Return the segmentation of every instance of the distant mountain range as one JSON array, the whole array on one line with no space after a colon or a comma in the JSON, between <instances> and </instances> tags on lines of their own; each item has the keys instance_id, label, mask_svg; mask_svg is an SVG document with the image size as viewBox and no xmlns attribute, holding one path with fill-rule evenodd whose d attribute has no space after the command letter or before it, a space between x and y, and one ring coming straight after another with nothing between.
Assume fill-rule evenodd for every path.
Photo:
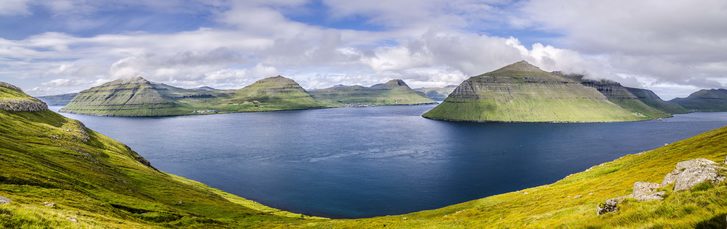
<instances>
[{"instance_id":1,"label":"distant mountain range","mask_svg":"<svg viewBox=\"0 0 727 229\"><path fill-rule=\"evenodd\" d=\"M642 104L636 97L628 99L616 93L609 94L610 98L602 93L611 91L609 87L600 92L593 87L586 86L579 80L571 79L560 74L547 72L524 61L520 61L491 72L472 77L462 83L438 106L423 115L425 118L456 121L475 121L482 122L486 121L507 122L606 122L643 120L667 116L662 114L654 115L657 111L643 112Z\"/></svg>"},{"instance_id":2,"label":"distant mountain range","mask_svg":"<svg viewBox=\"0 0 727 229\"><path fill-rule=\"evenodd\" d=\"M524 61L521 61L491 72L469 78L460 85L438 106L423 115L427 118L443 120L485 122L489 121L502 122L605 122L645 120L669 117L673 114L696 112L727 111L727 89L700 90L685 98L679 98L669 101L664 101L652 91L646 89L625 87L615 81L584 79L584 75L576 74L564 74L560 72L546 72Z\"/></svg>"},{"instance_id":3,"label":"distant mountain range","mask_svg":"<svg viewBox=\"0 0 727 229\"><path fill-rule=\"evenodd\" d=\"M457 85L448 85L444 87L431 87L417 88L413 90L415 90L422 93L426 96L433 100L438 101L442 101L447 98L447 96L451 93L456 89Z\"/></svg>"},{"instance_id":4,"label":"distant mountain range","mask_svg":"<svg viewBox=\"0 0 727 229\"><path fill-rule=\"evenodd\" d=\"M335 106L361 106L384 105L406 105L429 104L436 103L433 100L418 92L413 90L402 80L391 80L385 83L374 85L370 87L357 86L348 86L340 85L324 89L311 90L310 92L316 99Z\"/></svg>"},{"instance_id":5,"label":"distant mountain range","mask_svg":"<svg viewBox=\"0 0 727 229\"><path fill-rule=\"evenodd\" d=\"M341 86L308 92L293 80L280 76L264 78L243 88L235 90L221 90L209 87L202 87L191 89L180 88L164 84L151 82L141 77L116 80L77 93L39 97L53 106L64 106L60 112L105 116L166 116L242 112L251 112L308 109L349 106L406 105L434 103L434 101L411 89L401 80L393 80L386 83L374 85L370 87L354 86Z\"/></svg>"}]
</instances>

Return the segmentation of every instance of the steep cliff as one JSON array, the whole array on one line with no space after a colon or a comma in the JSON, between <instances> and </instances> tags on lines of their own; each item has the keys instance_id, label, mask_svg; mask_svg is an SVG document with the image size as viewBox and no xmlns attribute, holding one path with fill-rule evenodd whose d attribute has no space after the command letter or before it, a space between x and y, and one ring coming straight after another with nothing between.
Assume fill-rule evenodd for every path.
<instances>
[{"instance_id":1,"label":"steep cliff","mask_svg":"<svg viewBox=\"0 0 727 229\"><path fill-rule=\"evenodd\" d=\"M607 122L645 120L648 116L629 111L609 101L607 97L600 93L596 89L584 86L579 82L556 74L544 71L524 61L521 61L491 72L469 78L457 87L441 104L424 114L426 118L457 121L487 121L510 122Z\"/></svg>"},{"instance_id":2,"label":"steep cliff","mask_svg":"<svg viewBox=\"0 0 727 229\"><path fill-rule=\"evenodd\" d=\"M622 86L620 83L607 80L581 80L583 85L594 88L600 92L608 98L608 100L622 107L623 108L635 113L651 119L671 117L670 113L660 110L645 103L637 96L632 93L628 88Z\"/></svg>"}]
</instances>

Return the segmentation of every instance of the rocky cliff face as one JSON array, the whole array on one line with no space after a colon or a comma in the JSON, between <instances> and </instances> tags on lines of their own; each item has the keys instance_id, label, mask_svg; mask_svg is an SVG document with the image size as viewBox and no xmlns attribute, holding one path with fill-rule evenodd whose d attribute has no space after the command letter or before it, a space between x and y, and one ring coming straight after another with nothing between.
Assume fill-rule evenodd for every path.
<instances>
[{"instance_id":1,"label":"rocky cliff face","mask_svg":"<svg viewBox=\"0 0 727 229\"><path fill-rule=\"evenodd\" d=\"M462 121L491 121L514 122L598 122L642 120L646 118L622 108L608 100L608 98L595 89L582 85L578 81L542 70L524 61L520 61L497 70L469 78L457 87L442 104L424 114L424 117L435 119Z\"/></svg>"},{"instance_id":2,"label":"rocky cliff face","mask_svg":"<svg viewBox=\"0 0 727 229\"><path fill-rule=\"evenodd\" d=\"M690 95L686 98L677 98L671 101L685 108L690 111L705 112L718 112L727 111L727 89L711 89L709 90L701 90L694 93Z\"/></svg>"},{"instance_id":3,"label":"rocky cliff face","mask_svg":"<svg viewBox=\"0 0 727 229\"><path fill-rule=\"evenodd\" d=\"M10 111L15 112L33 112L44 111L48 109L47 105L43 102L35 98L31 97L27 95L19 88L13 85L4 82L0 82L0 110Z\"/></svg>"},{"instance_id":4,"label":"rocky cliff face","mask_svg":"<svg viewBox=\"0 0 727 229\"><path fill-rule=\"evenodd\" d=\"M355 86L346 86L340 85L329 88L316 90L312 90L311 93L316 99L335 105L363 106L376 105L409 105L434 103L434 101L428 98L419 92L411 89L403 80L395 79L385 83L372 85L371 87Z\"/></svg>"},{"instance_id":5,"label":"rocky cliff face","mask_svg":"<svg viewBox=\"0 0 727 229\"><path fill-rule=\"evenodd\" d=\"M632 93L629 89L614 81L606 80L596 80L582 79L580 83L585 86L594 88L607 97L612 102L638 115L646 117L650 119L671 117L670 113L660 110L645 103L637 96Z\"/></svg>"}]
</instances>

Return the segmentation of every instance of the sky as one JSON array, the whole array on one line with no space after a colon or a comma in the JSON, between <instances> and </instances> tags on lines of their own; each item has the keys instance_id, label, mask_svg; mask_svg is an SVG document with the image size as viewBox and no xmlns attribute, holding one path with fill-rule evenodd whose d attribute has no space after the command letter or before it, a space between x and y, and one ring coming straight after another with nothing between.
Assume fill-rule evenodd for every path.
<instances>
[{"instance_id":1,"label":"sky","mask_svg":"<svg viewBox=\"0 0 727 229\"><path fill-rule=\"evenodd\" d=\"M114 79L142 76L152 81L186 88L205 86L227 89L240 88L262 78L281 75L294 79L307 89L324 88L339 84L371 85L393 79L404 79L411 87L433 87L458 84L469 77L487 72L520 60L525 60L545 70L587 74L588 78L616 80L627 86L651 89L665 99L684 97L699 89L723 88L727 83L727 1L721 0L613 0L605 1L573 0L387 0L352 1L348 0L177 0L155 1L107 0L0 0L0 80L14 84L35 96L76 92Z\"/></svg>"}]
</instances>

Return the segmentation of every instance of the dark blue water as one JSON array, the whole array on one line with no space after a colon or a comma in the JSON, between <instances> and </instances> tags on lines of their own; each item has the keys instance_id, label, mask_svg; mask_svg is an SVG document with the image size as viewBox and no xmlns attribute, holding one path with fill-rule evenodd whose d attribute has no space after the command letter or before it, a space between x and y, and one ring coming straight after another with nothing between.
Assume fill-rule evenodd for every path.
<instances>
[{"instance_id":1,"label":"dark blue water","mask_svg":"<svg viewBox=\"0 0 727 229\"><path fill-rule=\"evenodd\" d=\"M624 155L650 149L712 129L727 125L727 113L700 113L681 115L671 119L641 122L596 124L552 124L456 123L428 120L419 116L431 106L400 106L392 107L350 108L281 112L232 114L158 118L121 118L66 115L82 121L89 127L126 143L162 170L187 177L270 206L304 214L332 217L363 217L404 213L440 207L501 193L553 182L567 175Z\"/></svg>"}]
</instances>

